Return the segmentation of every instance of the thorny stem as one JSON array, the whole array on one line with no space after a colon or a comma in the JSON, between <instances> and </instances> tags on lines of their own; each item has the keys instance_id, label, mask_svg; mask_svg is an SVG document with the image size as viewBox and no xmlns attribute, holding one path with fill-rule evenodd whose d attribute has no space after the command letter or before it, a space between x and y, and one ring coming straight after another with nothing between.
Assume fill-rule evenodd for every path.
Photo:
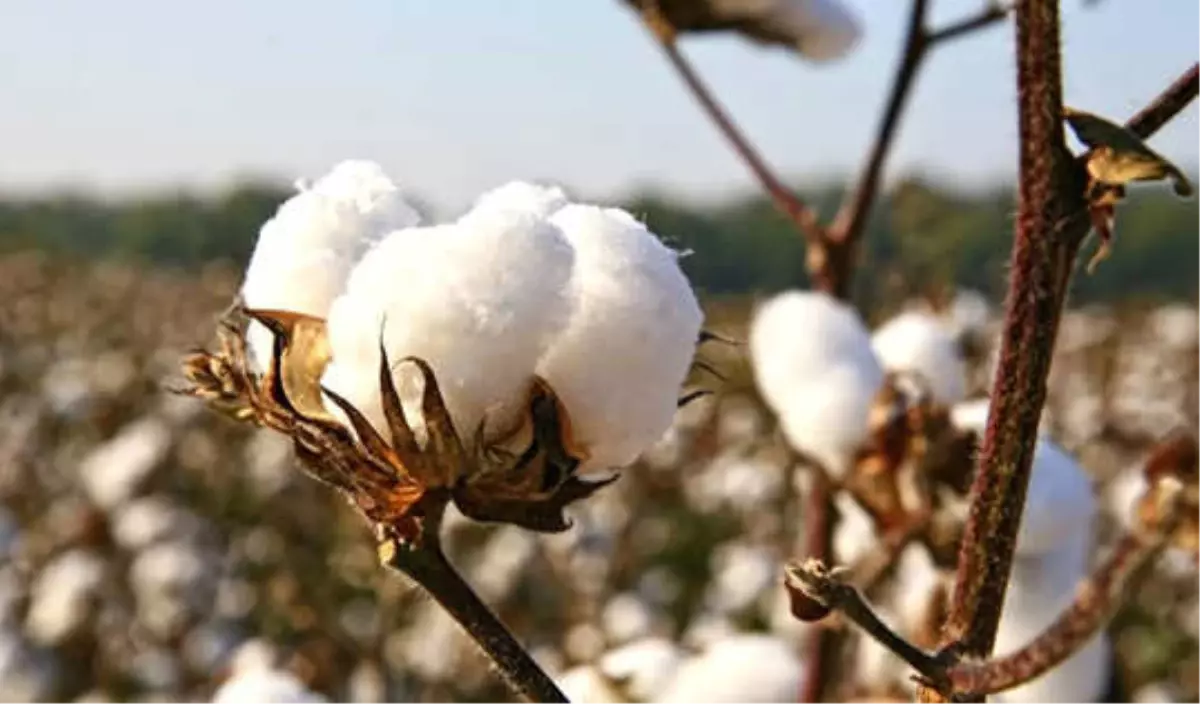
<instances>
[{"instance_id":1,"label":"thorny stem","mask_svg":"<svg viewBox=\"0 0 1200 704\"><path fill-rule=\"evenodd\" d=\"M382 564L403 573L415 582L450 614L492 662L509 688L525 700L535 702L568 702L564 694L448 561L442 549L438 535L439 520L428 520L423 530L424 538L420 543L408 543L388 534L383 537L379 550Z\"/></svg>"},{"instance_id":2,"label":"thorny stem","mask_svg":"<svg viewBox=\"0 0 1200 704\"><path fill-rule=\"evenodd\" d=\"M1072 214L1081 211L1083 187L1076 165L1063 142L1058 6L1057 0L1021 0L1017 5L1017 68L1020 147L1020 175L1017 221L1008 298L988 419L959 557L955 590L942 640L968 657L985 658L991 653L998 626L1031 469L1035 439L1046 392L1046 382L1068 278L1080 241L1066 237L1060 225Z\"/></svg>"}]
</instances>

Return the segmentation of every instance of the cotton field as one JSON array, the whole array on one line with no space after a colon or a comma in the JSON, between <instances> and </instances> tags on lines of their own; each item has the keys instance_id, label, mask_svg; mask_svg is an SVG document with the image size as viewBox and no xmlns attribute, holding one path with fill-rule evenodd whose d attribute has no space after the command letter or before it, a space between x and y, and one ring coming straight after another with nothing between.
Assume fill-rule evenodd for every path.
<instances>
[{"instance_id":1,"label":"cotton field","mask_svg":"<svg viewBox=\"0 0 1200 704\"><path fill-rule=\"evenodd\" d=\"M386 701L507 699L509 695L449 616L393 573L380 569L370 531L343 500L297 470L287 438L231 422L172 392L181 353L210 340L215 320L242 284L241 272L216 268L197 273L57 261L33 253L0 259L0 552L0 700ZM965 290L949 307L900 302L864 321L843 305L804 291L751 302L706 301L706 328L742 344L707 342L698 356L726 380L694 367L687 385L717 392L680 409L667 432L611 485L570 508L573 528L555 536L475 522L451 511L443 529L450 558L573 701L795 701L810 674L812 629L792 617L780 580L783 563L806 552L805 517L813 462L845 477L872 433L876 395L885 378L946 408L956 429L981 429L998 311ZM1151 444L1176 427L1197 428L1197 310L1175 303L1157 308L1071 309L1063 323L998 651L1016 649L1048 623L1132 516L1141 487L1140 463ZM1194 558L1172 551L1105 633L1047 676L996 698L1005 701L1194 701L1197 697L1197 590ZM869 596L892 626L919 642L952 575L922 545L912 544L881 575ZM909 670L887 652L848 629L839 641L837 699L911 697ZM847 565L875 549L880 534L870 514L848 495L837 497L836 561ZM362 217L393 218L392 226L413 226L412 213L385 200ZM314 267L304 294L320 298L329 266L297 261L294 268ZM982 340L984 353L963 357L961 342ZM621 344L637 344L638 331L613 330Z\"/></svg>"}]
</instances>

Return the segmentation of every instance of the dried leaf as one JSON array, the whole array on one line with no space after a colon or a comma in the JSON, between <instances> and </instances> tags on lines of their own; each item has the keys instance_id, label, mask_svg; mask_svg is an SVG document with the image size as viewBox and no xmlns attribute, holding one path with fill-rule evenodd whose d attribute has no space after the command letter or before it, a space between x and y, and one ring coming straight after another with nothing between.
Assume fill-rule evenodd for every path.
<instances>
[{"instance_id":1,"label":"dried leaf","mask_svg":"<svg viewBox=\"0 0 1200 704\"><path fill-rule=\"evenodd\" d=\"M310 316L286 311L268 310L246 310L247 315L264 324L276 335L277 345L282 341L282 350L277 349L278 369L268 370L268 374L277 375L287 402L300 415L311 419L333 421L323 402L320 379L331 357L330 349L326 334L325 321Z\"/></svg>"},{"instance_id":2,"label":"dried leaf","mask_svg":"<svg viewBox=\"0 0 1200 704\"><path fill-rule=\"evenodd\" d=\"M1087 170L1094 182L1110 185L1122 185L1135 181L1154 181L1168 178L1172 180L1175 192L1182 197L1190 196L1193 191L1192 186L1180 169L1148 147L1138 135L1122 126L1095 115L1064 107L1064 116L1078 138L1092 150L1087 159Z\"/></svg>"}]
</instances>

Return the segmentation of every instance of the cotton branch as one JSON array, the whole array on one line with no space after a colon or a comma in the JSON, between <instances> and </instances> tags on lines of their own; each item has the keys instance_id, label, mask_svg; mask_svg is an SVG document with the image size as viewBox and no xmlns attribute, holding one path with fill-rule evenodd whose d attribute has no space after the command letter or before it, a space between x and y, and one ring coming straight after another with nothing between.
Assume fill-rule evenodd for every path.
<instances>
[{"instance_id":1,"label":"cotton branch","mask_svg":"<svg viewBox=\"0 0 1200 704\"><path fill-rule=\"evenodd\" d=\"M842 580L847 570L827 568L820 560L810 559L786 567L786 581L793 603L793 612L805 620L819 620L835 609L919 673L927 697L933 695L957 702L1018 687L1043 675L1080 650L1100 632L1146 576L1162 551L1173 544L1193 550L1197 505L1197 443L1192 434L1180 432L1160 443L1143 469L1150 483L1140 504L1138 528L1123 535L1102 565L1076 589L1075 598L1062 614L1035 639L1013 654L985 661L967 656L954 645L932 653L917 647L883 623L871 609L858 589Z\"/></svg>"},{"instance_id":2,"label":"cotton branch","mask_svg":"<svg viewBox=\"0 0 1200 704\"><path fill-rule=\"evenodd\" d=\"M861 235L878 191L882 172L917 72L929 50L939 44L987 27L1005 18L1008 9L999 4L990 4L978 13L940 29L932 30L925 25L928 0L914 0L901 62L895 77L880 126L858 181L828 227L822 225L813 211L778 178L679 50L676 41L676 29L655 0L637 2L642 19L699 104L748 167L776 205L808 241L809 249L807 265L815 287L842 298L848 298L857 240Z\"/></svg>"}]
</instances>

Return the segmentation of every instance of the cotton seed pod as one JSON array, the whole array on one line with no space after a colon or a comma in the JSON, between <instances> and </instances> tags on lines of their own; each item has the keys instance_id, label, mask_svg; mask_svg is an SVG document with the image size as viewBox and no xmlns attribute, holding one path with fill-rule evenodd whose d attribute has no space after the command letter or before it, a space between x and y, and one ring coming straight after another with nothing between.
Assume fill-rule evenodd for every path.
<instances>
[{"instance_id":1,"label":"cotton seed pod","mask_svg":"<svg viewBox=\"0 0 1200 704\"><path fill-rule=\"evenodd\" d=\"M841 362L848 362L865 368L879 365L872 348L870 336L858 315L851 307L821 292L790 291L779 294L758 306L754 313L749 334L749 343L756 381L763 396L773 406L779 406L787 399L783 391L799 382L821 377L827 369ZM882 379L882 369L877 375Z\"/></svg>"},{"instance_id":2,"label":"cotton seed pod","mask_svg":"<svg viewBox=\"0 0 1200 704\"><path fill-rule=\"evenodd\" d=\"M966 384L966 371L959 345L940 319L925 312L909 311L896 316L876 330L872 338L872 345L884 369L895 372L916 373L939 404L954 404L964 399Z\"/></svg>"},{"instance_id":3,"label":"cotton seed pod","mask_svg":"<svg viewBox=\"0 0 1200 704\"><path fill-rule=\"evenodd\" d=\"M262 226L241 288L245 305L251 309L287 311L324 319L332 302L341 291L353 266L363 253L389 231L418 224L419 217L379 165L368 161L349 160L339 163L330 172L283 203L274 216ZM253 322L248 331L249 344L255 361L260 369L265 369L270 359L272 336L262 325Z\"/></svg>"},{"instance_id":4,"label":"cotton seed pod","mask_svg":"<svg viewBox=\"0 0 1200 704\"><path fill-rule=\"evenodd\" d=\"M574 266L566 290L571 312L567 324L553 340L536 371L553 388L569 415L574 444L583 455L579 470L583 473L627 465L668 431L674 417L680 388L688 373L704 317L689 283L679 267L678 254L660 242L644 225L622 210L573 203L558 210L549 218L574 249Z\"/></svg>"},{"instance_id":5,"label":"cotton seed pod","mask_svg":"<svg viewBox=\"0 0 1200 704\"><path fill-rule=\"evenodd\" d=\"M552 335L564 326L570 309L564 294L576 255L556 227L530 214L498 208L488 212L470 213L457 223L394 231L366 254L351 273L345 290L333 303L328 318L328 336L333 359L324 373L323 384L349 401L380 429L384 427L379 385L380 339L392 363L395 382L403 400L418 399L422 381L413 364L397 364L410 355L424 360L432 368L459 436L469 445L485 418L488 435L503 434L516 420L533 381L532 374ZM418 413L412 425L422 426Z\"/></svg>"}]
</instances>

